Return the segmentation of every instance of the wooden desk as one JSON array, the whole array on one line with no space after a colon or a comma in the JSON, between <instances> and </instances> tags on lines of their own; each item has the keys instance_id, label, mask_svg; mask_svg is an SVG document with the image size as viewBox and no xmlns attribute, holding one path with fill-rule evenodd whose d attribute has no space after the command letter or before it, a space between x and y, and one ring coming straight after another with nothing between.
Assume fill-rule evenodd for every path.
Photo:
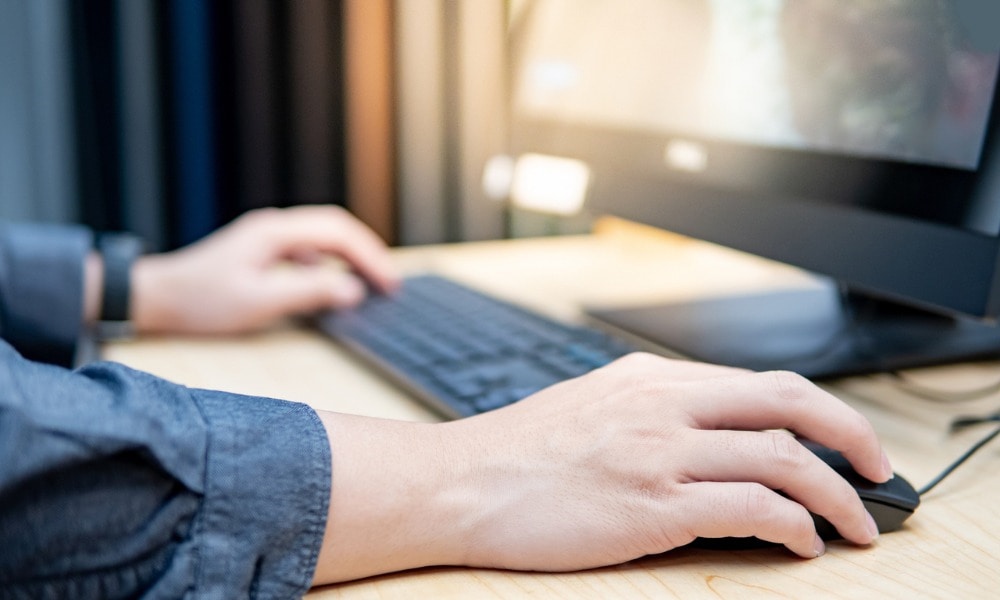
<instances>
[{"instance_id":1,"label":"wooden desk","mask_svg":"<svg viewBox=\"0 0 1000 600\"><path fill-rule=\"evenodd\" d=\"M994 442L929 494L903 531L884 535L869 549L831 542L826 557L810 561L799 560L782 549L724 552L686 548L608 568L569 574L542 574L456 568L425 569L314 590L310 598L489 598L512 597L632 598L765 597L800 598L997 598L1000 590L1000 445ZM712 295L744 290L811 285L809 278L795 270L712 246L614 221L604 221L593 235L402 249L395 253L404 270L439 272L561 318L577 319L580 304L623 303ZM303 401L318 408L383 417L429 421L437 418L334 344L309 331L290 326L259 334L224 339L156 338L117 344L106 349L106 356L184 384ZM998 409L1000 395L953 405L910 396L885 375L842 380L829 388L868 416L874 424L897 471L919 488L989 430L981 427L953 436L948 423L956 414L983 414ZM972 364L916 371L909 375L927 385L945 389L970 389L1000 379L1000 364Z\"/></svg>"}]
</instances>

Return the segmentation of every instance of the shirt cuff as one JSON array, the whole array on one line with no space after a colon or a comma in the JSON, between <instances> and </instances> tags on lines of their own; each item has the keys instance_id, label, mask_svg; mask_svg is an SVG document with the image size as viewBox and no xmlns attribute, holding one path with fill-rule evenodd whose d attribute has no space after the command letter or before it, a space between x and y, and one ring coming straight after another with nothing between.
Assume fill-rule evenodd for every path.
<instances>
[{"instance_id":1,"label":"shirt cuff","mask_svg":"<svg viewBox=\"0 0 1000 600\"><path fill-rule=\"evenodd\" d=\"M82 331L83 311L83 269L85 257L92 247L92 233L83 226L27 224L0 224L0 334L26 358L68 366L72 364L77 342Z\"/></svg>"},{"instance_id":2,"label":"shirt cuff","mask_svg":"<svg viewBox=\"0 0 1000 600\"><path fill-rule=\"evenodd\" d=\"M315 411L306 405L265 398L258 398L201 390L191 390L210 428L204 505L195 527L195 538L200 540L202 562L197 589L208 597L227 597L234 590L250 588L252 597L301 597L310 587L325 531L330 493L331 471L330 449L325 429Z\"/></svg>"}]
</instances>

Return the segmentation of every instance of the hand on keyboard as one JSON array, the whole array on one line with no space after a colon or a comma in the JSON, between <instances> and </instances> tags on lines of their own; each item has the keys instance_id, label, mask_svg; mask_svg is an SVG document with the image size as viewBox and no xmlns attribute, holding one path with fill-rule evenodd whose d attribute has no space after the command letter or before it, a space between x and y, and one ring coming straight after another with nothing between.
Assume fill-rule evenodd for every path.
<instances>
[{"instance_id":1,"label":"hand on keyboard","mask_svg":"<svg viewBox=\"0 0 1000 600\"><path fill-rule=\"evenodd\" d=\"M365 225L340 207L311 205L279 209L253 210L192 245L179 250L139 257L132 271L132 315L136 331L211 334L251 331L270 326L283 318L321 310L354 306L365 298L366 282L376 289L388 292L399 286L399 278L385 244ZM348 269L332 268L323 257L341 261Z\"/></svg>"}]
</instances>

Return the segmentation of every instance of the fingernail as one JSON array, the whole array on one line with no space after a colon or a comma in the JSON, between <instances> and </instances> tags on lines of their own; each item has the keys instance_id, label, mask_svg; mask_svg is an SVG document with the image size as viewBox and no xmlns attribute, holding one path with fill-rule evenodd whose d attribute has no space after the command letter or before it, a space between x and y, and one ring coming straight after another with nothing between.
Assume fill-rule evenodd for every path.
<instances>
[{"instance_id":1,"label":"fingernail","mask_svg":"<svg viewBox=\"0 0 1000 600\"><path fill-rule=\"evenodd\" d=\"M815 557L819 557L824 554L826 549L825 544L821 538L817 534L814 540L814 553Z\"/></svg>"},{"instance_id":2,"label":"fingernail","mask_svg":"<svg viewBox=\"0 0 1000 600\"><path fill-rule=\"evenodd\" d=\"M872 540L876 540L879 536L878 528L871 514L866 512L867 525L869 532L872 536Z\"/></svg>"},{"instance_id":3,"label":"fingernail","mask_svg":"<svg viewBox=\"0 0 1000 600\"><path fill-rule=\"evenodd\" d=\"M895 475L892 467L887 456L883 450L882 455L882 463L883 471L885 475L888 479L892 479Z\"/></svg>"}]
</instances>

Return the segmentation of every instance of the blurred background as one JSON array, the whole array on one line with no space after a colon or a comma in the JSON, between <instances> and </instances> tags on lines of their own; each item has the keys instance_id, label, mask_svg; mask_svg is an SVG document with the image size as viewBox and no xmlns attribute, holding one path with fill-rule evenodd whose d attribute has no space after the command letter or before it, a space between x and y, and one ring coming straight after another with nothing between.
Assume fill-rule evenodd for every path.
<instances>
[{"instance_id":1,"label":"blurred background","mask_svg":"<svg viewBox=\"0 0 1000 600\"><path fill-rule=\"evenodd\" d=\"M154 251L188 244L251 208L330 202L348 207L392 244L403 245L496 238L511 234L511 220L501 191L489 198L483 187L484 168L492 157L503 156L507 143L507 25L521 2L491 0L0 0L0 219L84 223L98 230L131 230L143 236Z\"/></svg>"}]
</instances>

